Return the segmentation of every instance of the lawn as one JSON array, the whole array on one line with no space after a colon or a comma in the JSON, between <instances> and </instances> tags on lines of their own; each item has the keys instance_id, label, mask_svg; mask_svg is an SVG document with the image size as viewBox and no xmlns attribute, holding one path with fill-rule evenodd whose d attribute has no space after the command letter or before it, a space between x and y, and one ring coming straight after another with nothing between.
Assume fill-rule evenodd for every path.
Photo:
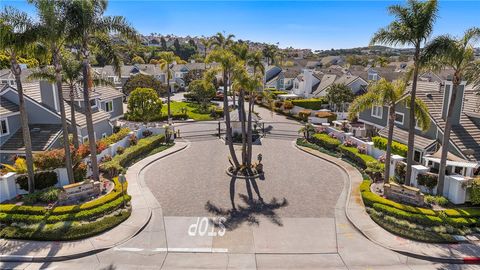
<instances>
[{"instance_id":1,"label":"lawn","mask_svg":"<svg viewBox=\"0 0 480 270\"><path fill-rule=\"evenodd\" d=\"M200 112L200 105L196 103L188 102L177 102L171 101L171 113L173 116L182 114L182 108L186 108L188 117L194 120L199 121L213 120L214 119L210 114L211 109L217 107L213 104L211 104L209 108L206 112ZM167 104L163 104L162 109L162 115L167 115L168 111L168 107Z\"/></svg>"}]
</instances>

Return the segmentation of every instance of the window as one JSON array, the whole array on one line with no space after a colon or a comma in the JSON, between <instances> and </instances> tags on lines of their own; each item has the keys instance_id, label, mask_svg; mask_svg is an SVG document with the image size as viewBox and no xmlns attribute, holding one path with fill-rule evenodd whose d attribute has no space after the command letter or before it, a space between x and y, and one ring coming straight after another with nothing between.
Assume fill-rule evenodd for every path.
<instances>
[{"instance_id":1,"label":"window","mask_svg":"<svg viewBox=\"0 0 480 270\"><path fill-rule=\"evenodd\" d=\"M414 161L418 162L422 161L421 160L422 153L416 150L414 150Z\"/></svg>"},{"instance_id":2,"label":"window","mask_svg":"<svg viewBox=\"0 0 480 270\"><path fill-rule=\"evenodd\" d=\"M378 80L378 74L374 73L373 74L371 73L372 74L368 74L368 80L374 80L374 81Z\"/></svg>"},{"instance_id":3,"label":"window","mask_svg":"<svg viewBox=\"0 0 480 270\"><path fill-rule=\"evenodd\" d=\"M403 125L404 123L404 114L402 113L396 112L395 115L395 123Z\"/></svg>"},{"instance_id":4,"label":"window","mask_svg":"<svg viewBox=\"0 0 480 270\"><path fill-rule=\"evenodd\" d=\"M0 119L0 134L1 136L6 135L10 134L9 133L8 123L6 119L2 119L1 121Z\"/></svg>"},{"instance_id":5,"label":"window","mask_svg":"<svg viewBox=\"0 0 480 270\"><path fill-rule=\"evenodd\" d=\"M86 143L88 140L88 136L84 136L82 139L83 143Z\"/></svg>"},{"instance_id":6,"label":"window","mask_svg":"<svg viewBox=\"0 0 480 270\"><path fill-rule=\"evenodd\" d=\"M371 108L373 109L372 110L371 114L372 116L377 118L382 119L383 113L383 107L379 106L375 106Z\"/></svg>"},{"instance_id":7,"label":"window","mask_svg":"<svg viewBox=\"0 0 480 270\"><path fill-rule=\"evenodd\" d=\"M105 103L105 111L108 112L112 112L113 110L113 101L108 101L106 102Z\"/></svg>"},{"instance_id":8,"label":"window","mask_svg":"<svg viewBox=\"0 0 480 270\"><path fill-rule=\"evenodd\" d=\"M97 107L96 99L91 99L90 101L90 105L92 108Z\"/></svg>"},{"instance_id":9,"label":"window","mask_svg":"<svg viewBox=\"0 0 480 270\"><path fill-rule=\"evenodd\" d=\"M422 127L420 127L419 122L418 118L417 120L416 118L415 125L415 129L420 130L422 130Z\"/></svg>"}]
</instances>

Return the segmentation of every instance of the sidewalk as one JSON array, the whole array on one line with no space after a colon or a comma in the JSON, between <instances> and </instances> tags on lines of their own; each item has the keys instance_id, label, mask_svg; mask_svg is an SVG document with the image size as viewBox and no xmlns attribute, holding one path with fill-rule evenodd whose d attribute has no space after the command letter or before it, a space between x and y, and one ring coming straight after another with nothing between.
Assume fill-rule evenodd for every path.
<instances>
[{"instance_id":1,"label":"sidewalk","mask_svg":"<svg viewBox=\"0 0 480 270\"><path fill-rule=\"evenodd\" d=\"M360 231L366 238L380 246L405 255L426 260L445 263L480 263L480 242L472 243L446 244L437 244L418 242L403 238L393 234L387 231L375 223L369 216L365 209L359 190L359 186L363 180L362 176L358 170L346 162L339 159L309 148L296 145L298 148L308 153L338 165L346 172L349 178L349 190L345 208L346 216L356 229Z\"/></svg>"},{"instance_id":2,"label":"sidewalk","mask_svg":"<svg viewBox=\"0 0 480 270\"><path fill-rule=\"evenodd\" d=\"M0 261L31 262L40 262L68 260L82 257L94 254L117 246L127 241L139 233L147 225L151 218L153 208L159 207L158 203L143 182L137 177L143 169L151 163L157 160L184 149L189 145L186 143L180 142L176 142L176 144L166 150L154 155L148 157L136 163L128 169L126 177L128 181L128 192L132 197L132 212L130 217L121 224L110 230L93 237L81 240L73 241L33 241L0 239Z\"/></svg>"}]
</instances>

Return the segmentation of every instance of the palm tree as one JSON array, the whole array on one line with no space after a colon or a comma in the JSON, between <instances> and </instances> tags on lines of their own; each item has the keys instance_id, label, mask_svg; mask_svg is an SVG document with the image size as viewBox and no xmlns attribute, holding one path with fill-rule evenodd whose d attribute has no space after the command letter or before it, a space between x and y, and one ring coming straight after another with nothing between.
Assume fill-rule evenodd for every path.
<instances>
[{"instance_id":1,"label":"palm tree","mask_svg":"<svg viewBox=\"0 0 480 270\"><path fill-rule=\"evenodd\" d=\"M223 34L219 32L211 38L211 44L209 44L215 48L226 49L230 47L233 43L233 38L235 38L235 35L231 34L230 34L226 36Z\"/></svg>"},{"instance_id":2,"label":"palm tree","mask_svg":"<svg viewBox=\"0 0 480 270\"><path fill-rule=\"evenodd\" d=\"M308 123L303 126L303 127L299 129L298 133L302 133L304 134L304 138L308 140L310 138L310 134L315 133L316 131L315 127L310 123Z\"/></svg>"},{"instance_id":3,"label":"palm tree","mask_svg":"<svg viewBox=\"0 0 480 270\"><path fill-rule=\"evenodd\" d=\"M160 52L159 54L160 62L159 60L159 65L161 69L166 69L167 71L167 98L168 116L168 120L169 122L171 117L170 100L171 93L170 84L170 78L173 77L171 73L171 68L174 62L178 64L184 63L186 62L182 60L172 52L168 51L168 52L164 51L166 52Z\"/></svg>"},{"instance_id":4,"label":"palm tree","mask_svg":"<svg viewBox=\"0 0 480 270\"><path fill-rule=\"evenodd\" d=\"M436 20L438 10L437 7L437 0L429 0L425 2L421 2L417 0L408 0L406 6L398 5L393 5L389 7L389 11L396 19L387 26L379 30L374 35L371 40L370 45L381 44L397 46L413 45L415 49L414 56L414 65L412 89L410 95L410 103L413 105L410 107L409 122L408 151L407 157L406 184L409 186L410 182L413 160L414 149L415 111L415 106L416 92L422 46L427 41L433 30L433 26Z\"/></svg>"},{"instance_id":5,"label":"palm tree","mask_svg":"<svg viewBox=\"0 0 480 270\"><path fill-rule=\"evenodd\" d=\"M206 60L207 54L208 49L211 47L212 43L211 39L209 38L201 38L200 41L204 48L204 59L205 71L207 68L207 64L205 60Z\"/></svg>"},{"instance_id":6,"label":"palm tree","mask_svg":"<svg viewBox=\"0 0 480 270\"><path fill-rule=\"evenodd\" d=\"M78 42L83 60L82 64L83 82L83 94L91 160L92 176L95 180L99 180L99 174L96 153L96 144L92 116L92 110L90 104L90 95L93 85L90 63L90 53L93 46L104 52L103 54L109 59L111 59L117 73L120 73L120 68L121 61L115 46L114 46L109 34L113 32L119 33L128 40L138 41L138 37L136 32L126 21L124 17L120 16L103 16L107 6L107 0L73 0L67 3L67 17L69 21L71 31L69 39Z\"/></svg>"},{"instance_id":7,"label":"palm tree","mask_svg":"<svg viewBox=\"0 0 480 270\"><path fill-rule=\"evenodd\" d=\"M274 61L276 57L278 48L276 45L270 44L268 44L264 47L263 52L264 56L267 60L267 66L274 64Z\"/></svg>"},{"instance_id":8,"label":"palm tree","mask_svg":"<svg viewBox=\"0 0 480 270\"><path fill-rule=\"evenodd\" d=\"M63 143L65 154L66 169L69 183L74 183L73 167L68 132L67 119L65 109L63 94L62 61L62 50L66 41L68 31L65 7L62 3L55 0L30 0L36 6L38 15L40 20L39 35L39 39L43 45L52 56L52 61L55 72L55 81L58 95L63 137Z\"/></svg>"},{"instance_id":9,"label":"palm tree","mask_svg":"<svg viewBox=\"0 0 480 270\"><path fill-rule=\"evenodd\" d=\"M449 149L450 136L453 122L452 116L455 109L459 109L455 105L460 85L464 79L469 83L474 83L480 76L480 69L477 68L478 62L475 62L475 55L474 42L480 40L480 28L475 27L467 30L462 37L457 39L446 35L440 36L431 41L425 48L423 59L425 65L435 71L445 68L451 68L453 72L451 95L448 107L443 137L443 145L441 153L441 157L437 190L437 194L442 195L443 191L446 169L447 156Z\"/></svg>"},{"instance_id":10,"label":"palm tree","mask_svg":"<svg viewBox=\"0 0 480 270\"><path fill-rule=\"evenodd\" d=\"M352 119L359 113L375 106L387 107L389 111L388 120L388 136L386 153L384 178L386 183L388 183L389 179L391 152L391 147L393 140L393 133L396 111L396 105L401 101L409 105L408 97L411 93L406 90L406 83L403 81L388 82L386 79L382 79L370 86L367 93L356 98L350 106L349 113L349 118ZM419 120L418 123L422 130L428 130L430 124L430 120L427 107L420 98L415 99L416 108L414 116Z\"/></svg>"},{"instance_id":11,"label":"palm tree","mask_svg":"<svg viewBox=\"0 0 480 270\"><path fill-rule=\"evenodd\" d=\"M32 146L28 121L28 117L25 106L25 102L21 77L22 70L17 60L20 55L26 54L32 49L32 45L37 39L37 32L34 24L27 14L11 7L5 7L3 11L0 14L0 46L10 57L11 70L15 77L15 81L19 99L19 106L23 138L25 146L25 153L27 166L28 184L29 193L34 193L34 172Z\"/></svg>"},{"instance_id":12,"label":"palm tree","mask_svg":"<svg viewBox=\"0 0 480 270\"><path fill-rule=\"evenodd\" d=\"M224 93L223 102L224 117L226 126L226 132L227 142L232 160L236 168L240 168L240 165L233 146L232 133L229 108L228 103L228 79L234 68L236 64L237 60L235 56L231 51L224 49L219 48L212 51L207 57L206 61L210 63L215 62L219 64L222 71L223 83L223 89Z\"/></svg>"}]
</instances>

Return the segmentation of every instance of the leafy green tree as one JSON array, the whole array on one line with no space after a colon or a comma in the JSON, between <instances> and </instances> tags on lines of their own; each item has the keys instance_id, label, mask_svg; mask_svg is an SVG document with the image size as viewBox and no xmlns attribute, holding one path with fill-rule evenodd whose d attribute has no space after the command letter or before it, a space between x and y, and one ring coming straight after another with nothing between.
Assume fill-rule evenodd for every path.
<instances>
[{"instance_id":1,"label":"leafy green tree","mask_svg":"<svg viewBox=\"0 0 480 270\"><path fill-rule=\"evenodd\" d=\"M267 66L275 64L274 63L274 61L276 56L278 52L278 47L275 45L271 44L267 44L262 50L263 54L267 61Z\"/></svg>"},{"instance_id":2,"label":"leafy green tree","mask_svg":"<svg viewBox=\"0 0 480 270\"><path fill-rule=\"evenodd\" d=\"M425 52L423 56L424 65L435 71L438 71L444 68L449 68L453 70L453 78L452 83L451 96L448 107L442 142L444 142L442 147L438 181L437 190L437 194L443 195L447 157L449 149L450 136L453 122L453 111L460 109L455 106L461 83L465 80L469 83L474 83L480 76L479 62L475 61L475 50L474 43L480 39L480 28L475 27L467 30L462 38L453 38L447 35L440 36L431 41L425 48Z\"/></svg>"},{"instance_id":3,"label":"leafy green tree","mask_svg":"<svg viewBox=\"0 0 480 270\"><path fill-rule=\"evenodd\" d=\"M351 119L355 118L358 113L376 106L387 107L389 112L388 119L388 137L386 150L385 167L384 177L385 182L389 182L390 163L392 148L394 123L396 114L396 105L402 100L407 102L403 103L410 105L408 100L403 97L409 94L406 88L406 83L402 81L389 82L383 78L380 80L370 85L367 93L356 98L351 105L349 109L349 118ZM415 115L422 130L428 130L430 124L430 120L428 112L428 108L421 99L417 98L415 100L416 106Z\"/></svg>"},{"instance_id":4,"label":"leafy green tree","mask_svg":"<svg viewBox=\"0 0 480 270\"><path fill-rule=\"evenodd\" d=\"M219 32L211 38L211 43L210 45L215 48L224 49L226 49L230 47L233 43L233 38L236 36L232 34L230 34L226 36Z\"/></svg>"},{"instance_id":5,"label":"leafy green tree","mask_svg":"<svg viewBox=\"0 0 480 270\"><path fill-rule=\"evenodd\" d=\"M349 103L353 101L354 97L354 95L352 91L349 87L344 84L339 84L333 83L327 90L326 98L331 105L334 105L335 111L344 111L344 107L345 103Z\"/></svg>"},{"instance_id":6,"label":"leafy green tree","mask_svg":"<svg viewBox=\"0 0 480 270\"><path fill-rule=\"evenodd\" d=\"M99 173L96 152L96 143L92 115L92 110L90 105L90 94L93 85L92 72L90 66L90 62L91 50L94 48L104 52L105 56L111 59L116 72L120 76L120 71L121 59L110 35L113 33L118 34L127 40L134 41L138 41L138 36L136 31L126 21L124 17L120 16L104 16L107 6L107 0L73 0L65 3L67 3L67 11L66 16L72 30L69 37L77 43L83 60L83 77L83 93L85 108L85 115L86 119L90 152L92 173L92 178L99 181Z\"/></svg>"},{"instance_id":7,"label":"leafy green tree","mask_svg":"<svg viewBox=\"0 0 480 270\"><path fill-rule=\"evenodd\" d=\"M415 111L415 104L417 84L421 58L422 46L433 32L433 26L436 20L438 11L437 4L437 0L429 0L424 2L417 0L409 0L406 5L393 5L389 7L389 11L396 19L387 26L377 31L372 38L370 43L371 45L380 44L396 46L413 46L415 50L413 59L414 63L412 89L410 95L410 103L413 105L410 107L409 120L408 152L407 157L406 185L409 185L412 171L414 149Z\"/></svg>"},{"instance_id":8,"label":"leafy green tree","mask_svg":"<svg viewBox=\"0 0 480 270\"><path fill-rule=\"evenodd\" d=\"M202 79L205 72L205 70L199 69L194 69L190 70L185 74L183 78L187 87L192 81L196 80L200 80Z\"/></svg>"},{"instance_id":9,"label":"leafy green tree","mask_svg":"<svg viewBox=\"0 0 480 270\"><path fill-rule=\"evenodd\" d=\"M130 95L128 102L128 118L136 121L140 121L147 122L161 115L162 102L155 90L151 88L136 88Z\"/></svg>"},{"instance_id":10,"label":"leafy green tree","mask_svg":"<svg viewBox=\"0 0 480 270\"><path fill-rule=\"evenodd\" d=\"M166 87L158 80L153 77L154 76L142 74L138 74L134 76L132 76L128 79L127 80L123 87L123 93L127 96L131 94L131 92L138 88L151 88L155 90L158 94L158 95L162 95L166 93L167 91Z\"/></svg>"},{"instance_id":11,"label":"leafy green tree","mask_svg":"<svg viewBox=\"0 0 480 270\"><path fill-rule=\"evenodd\" d=\"M205 111L208 107L210 100L215 96L216 92L213 83L205 80L193 80L190 84L188 88L189 92L191 93L193 98L201 105L201 109Z\"/></svg>"},{"instance_id":12,"label":"leafy green tree","mask_svg":"<svg viewBox=\"0 0 480 270\"><path fill-rule=\"evenodd\" d=\"M6 54L10 57L10 64L11 70L15 77L16 84L19 100L19 106L22 131L25 148L25 153L27 166L28 184L28 189L29 193L33 193L35 188L34 183L34 172L32 148L28 118L25 105L25 101L21 76L22 70L18 62L17 56L31 52L32 46L37 39L37 33L35 25L27 14L11 7L5 7L3 11L0 14L0 47L5 50Z\"/></svg>"},{"instance_id":13,"label":"leafy green tree","mask_svg":"<svg viewBox=\"0 0 480 270\"><path fill-rule=\"evenodd\" d=\"M168 117L169 121L171 117L170 100L171 93L170 80L171 79L173 78L171 70L173 63L176 62L177 64L186 63L182 60L172 52L160 52L159 56L160 58L159 64L160 68L168 70L167 71L167 95Z\"/></svg>"}]
</instances>

